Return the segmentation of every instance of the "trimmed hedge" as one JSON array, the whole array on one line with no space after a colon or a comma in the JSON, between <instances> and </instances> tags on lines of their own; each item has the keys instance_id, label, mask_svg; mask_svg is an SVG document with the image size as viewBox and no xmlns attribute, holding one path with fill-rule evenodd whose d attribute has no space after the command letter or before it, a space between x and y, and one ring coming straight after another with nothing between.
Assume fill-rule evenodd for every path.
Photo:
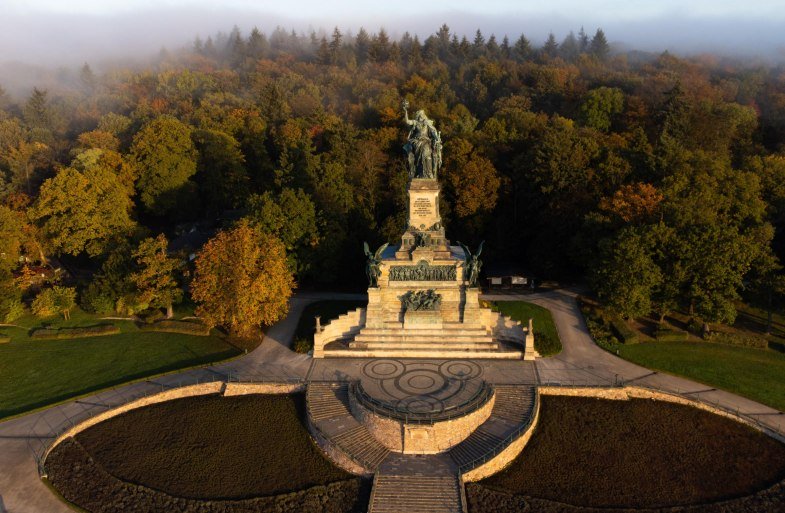
<instances>
[{"instance_id":1,"label":"trimmed hedge","mask_svg":"<svg viewBox=\"0 0 785 513\"><path fill-rule=\"evenodd\" d=\"M639 338L636 332L629 328L629 327L623 319L618 318L610 319L610 326L613 332L622 343L627 344L635 344L639 342Z\"/></svg>"},{"instance_id":2,"label":"trimmed hedge","mask_svg":"<svg viewBox=\"0 0 785 513\"><path fill-rule=\"evenodd\" d=\"M686 342L690 335L686 332L674 329L661 328L656 330L655 335L655 339L659 342Z\"/></svg>"},{"instance_id":3,"label":"trimmed hedge","mask_svg":"<svg viewBox=\"0 0 785 513\"><path fill-rule=\"evenodd\" d=\"M30 334L30 338L38 340L57 340L104 336L115 335L120 333L120 329L112 324L103 324L94 326L69 328L61 328L57 329L47 328L36 329Z\"/></svg>"},{"instance_id":4,"label":"trimmed hedge","mask_svg":"<svg viewBox=\"0 0 785 513\"><path fill-rule=\"evenodd\" d=\"M148 324L143 324L138 327L143 331L164 332L200 336L208 336L210 333L210 328L202 323L185 321L171 320L163 320Z\"/></svg>"},{"instance_id":5,"label":"trimmed hedge","mask_svg":"<svg viewBox=\"0 0 785 513\"><path fill-rule=\"evenodd\" d=\"M769 341L768 345L769 349L780 352L785 353L785 344L780 342Z\"/></svg>"},{"instance_id":6,"label":"trimmed hedge","mask_svg":"<svg viewBox=\"0 0 785 513\"><path fill-rule=\"evenodd\" d=\"M765 349L769 346L768 342L765 338L752 335L746 335L734 333L718 332L713 332L708 338L709 343L710 342L745 347Z\"/></svg>"}]
</instances>

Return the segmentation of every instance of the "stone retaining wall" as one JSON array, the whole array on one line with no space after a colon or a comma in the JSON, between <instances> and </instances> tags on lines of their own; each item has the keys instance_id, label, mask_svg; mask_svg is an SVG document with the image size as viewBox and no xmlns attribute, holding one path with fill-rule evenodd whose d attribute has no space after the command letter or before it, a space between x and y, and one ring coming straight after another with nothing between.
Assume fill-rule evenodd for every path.
<instances>
[{"instance_id":1,"label":"stone retaining wall","mask_svg":"<svg viewBox=\"0 0 785 513\"><path fill-rule=\"evenodd\" d=\"M306 386L305 383L227 383L223 393L224 396L233 396L257 394L267 394L271 395L278 394L291 394L305 391Z\"/></svg>"},{"instance_id":2,"label":"stone retaining wall","mask_svg":"<svg viewBox=\"0 0 785 513\"><path fill-rule=\"evenodd\" d=\"M495 391L488 400L478 409L450 420L437 421L432 424L408 424L403 420L393 419L371 411L359 402L353 393L349 394L350 409L354 417L381 443L390 450L407 454L433 454L446 451L453 447L465 439L490 417L495 401Z\"/></svg>"}]
</instances>

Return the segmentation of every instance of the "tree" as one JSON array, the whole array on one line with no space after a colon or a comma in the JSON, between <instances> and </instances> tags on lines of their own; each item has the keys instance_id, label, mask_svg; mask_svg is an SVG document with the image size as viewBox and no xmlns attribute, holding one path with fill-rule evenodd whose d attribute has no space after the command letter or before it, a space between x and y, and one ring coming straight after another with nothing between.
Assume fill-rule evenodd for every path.
<instances>
[{"instance_id":1,"label":"tree","mask_svg":"<svg viewBox=\"0 0 785 513\"><path fill-rule=\"evenodd\" d=\"M30 217L40 226L44 236L48 240L55 252L76 255L85 250L91 257L104 253L112 243L129 235L135 225L130 216L132 205L126 188L112 172L98 166L81 172L73 167L63 169L53 178L49 179L42 185L39 197L30 210Z\"/></svg>"},{"instance_id":2,"label":"tree","mask_svg":"<svg viewBox=\"0 0 785 513\"><path fill-rule=\"evenodd\" d=\"M581 119L585 125L604 132L610 131L612 121L614 116L622 112L624 107L624 93L618 88L599 87L588 92L580 108Z\"/></svg>"},{"instance_id":3,"label":"tree","mask_svg":"<svg viewBox=\"0 0 785 513\"><path fill-rule=\"evenodd\" d=\"M602 29L598 28L594 36L591 41L589 51L600 60L605 60L609 53L609 46L605 35Z\"/></svg>"},{"instance_id":4,"label":"tree","mask_svg":"<svg viewBox=\"0 0 785 513\"><path fill-rule=\"evenodd\" d=\"M189 180L196 172L196 163L197 153L192 142L190 127L172 117L162 116L147 124L134 138L131 151L133 159L140 171L137 187L142 205L150 212L157 215L163 215L172 211L193 191L193 183Z\"/></svg>"},{"instance_id":5,"label":"tree","mask_svg":"<svg viewBox=\"0 0 785 513\"><path fill-rule=\"evenodd\" d=\"M268 191L261 195L254 195L249 198L247 219L251 226L261 232L274 236L282 241L285 247L290 267L298 278L302 278L311 267L315 248L319 241L319 231L317 225L317 217L315 205L310 198L302 189L294 190L286 188L280 194L275 195Z\"/></svg>"},{"instance_id":6,"label":"tree","mask_svg":"<svg viewBox=\"0 0 785 513\"><path fill-rule=\"evenodd\" d=\"M137 289L137 302L152 308L166 308L168 318L173 317L173 304L179 303L182 299L182 290L178 284L176 274L181 265L180 260L168 256L168 241L162 233L155 238L149 238L142 240L133 255L138 270L130 275L130 279Z\"/></svg>"},{"instance_id":7,"label":"tree","mask_svg":"<svg viewBox=\"0 0 785 513\"><path fill-rule=\"evenodd\" d=\"M198 255L191 290L192 298L199 303L196 312L209 326L223 325L232 333L243 336L252 336L260 325L270 325L283 317L288 312L288 301L294 286L294 280L287 265L284 245L275 237L257 232L244 222L232 229L223 231L207 242Z\"/></svg>"},{"instance_id":8,"label":"tree","mask_svg":"<svg viewBox=\"0 0 785 513\"><path fill-rule=\"evenodd\" d=\"M136 302L134 296L135 288L129 277L134 270L133 249L129 242L123 241L114 247L103 262L99 271L94 275L88 287L81 292L80 303L85 310L107 315L113 313L128 314L133 313Z\"/></svg>"},{"instance_id":9,"label":"tree","mask_svg":"<svg viewBox=\"0 0 785 513\"><path fill-rule=\"evenodd\" d=\"M31 308L35 315L42 318L51 317L58 313L62 314L65 320L69 320L71 311L75 306L76 290L71 287L54 286L54 287L42 290L33 301Z\"/></svg>"},{"instance_id":10,"label":"tree","mask_svg":"<svg viewBox=\"0 0 785 513\"><path fill-rule=\"evenodd\" d=\"M218 130L197 130L192 136L198 150L197 171L195 179L199 185L201 194L205 201L205 205L213 212L220 212L226 209L239 207L247 192L247 187L249 180L244 164L244 157L241 151L239 142L231 136Z\"/></svg>"},{"instance_id":11,"label":"tree","mask_svg":"<svg viewBox=\"0 0 785 513\"><path fill-rule=\"evenodd\" d=\"M448 148L449 152L444 171L445 179L449 186L449 190L454 199L454 208L457 215L462 218L470 216L480 212L490 212L495 207L501 182L497 171L490 160L478 154L473 145L464 139L456 138L451 141Z\"/></svg>"},{"instance_id":12,"label":"tree","mask_svg":"<svg viewBox=\"0 0 785 513\"><path fill-rule=\"evenodd\" d=\"M541 50L542 55L547 59L551 59L554 58L558 55L559 47L554 34L550 32Z\"/></svg>"},{"instance_id":13,"label":"tree","mask_svg":"<svg viewBox=\"0 0 785 513\"><path fill-rule=\"evenodd\" d=\"M637 229L629 228L621 231L615 238L604 241L601 245L601 259L593 278L598 295L614 311L627 319L646 315L652 310L652 292L662 279L662 273L653 260L646 237Z\"/></svg>"},{"instance_id":14,"label":"tree","mask_svg":"<svg viewBox=\"0 0 785 513\"><path fill-rule=\"evenodd\" d=\"M25 220L23 214L15 211L3 205L0 205L0 272L6 272L11 271L19 265L19 260L24 243L24 230Z\"/></svg>"}]
</instances>

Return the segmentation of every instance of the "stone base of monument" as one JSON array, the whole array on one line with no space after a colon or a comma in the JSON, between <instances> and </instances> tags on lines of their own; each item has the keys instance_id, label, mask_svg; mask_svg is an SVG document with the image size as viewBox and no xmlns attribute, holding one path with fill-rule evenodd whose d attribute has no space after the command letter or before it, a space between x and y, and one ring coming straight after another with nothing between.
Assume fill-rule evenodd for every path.
<instances>
[{"instance_id":1,"label":"stone base of monument","mask_svg":"<svg viewBox=\"0 0 785 513\"><path fill-rule=\"evenodd\" d=\"M404 315L403 330L416 330L421 328L442 330L443 325L442 314L438 311L427 310L423 311L406 311Z\"/></svg>"},{"instance_id":2,"label":"stone base of monument","mask_svg":"<svg viewBox=\"0 0 785 513\"><path fill-rule=\"evenodd\" d=\"M426 369L412 371L398 377L398 387L380 386L374 381L366 380L353 383L349 390L349 404L352 415L383 445L391 451L407 454L432 454L444 452L454 447L467 438L490 417L495 403L495 393L492 387L480 379L470 380L450 378ZM390 394L402 396L392 398Z\"/></svg>"}]
</instances>

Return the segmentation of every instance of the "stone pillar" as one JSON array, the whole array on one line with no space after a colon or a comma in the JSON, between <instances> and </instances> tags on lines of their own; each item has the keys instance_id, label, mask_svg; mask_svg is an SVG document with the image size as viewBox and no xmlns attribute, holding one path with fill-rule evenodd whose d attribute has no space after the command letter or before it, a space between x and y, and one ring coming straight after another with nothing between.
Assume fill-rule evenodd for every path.
<instances>
[{"instance_id":1,"label":"stone pillar","mask_svg":"<svg viewBox=\"0 0 785 513\"><path fill-rule=\"evenodd\" d=\"M369 287L368 292L368 304L366 312L366 326L372 328L384 328L384 320L382 294L382 289L377 287Z\"/></svg>"},{"instance_id":2,"label":"stone pillar","mask_svg":"<svg viewBox=\"0 0 785 513\"><path fill-rule=\"evenodd\" d=\"M528 324L528 328L526 333L525 342L524 356L524 360L534 360L537 354L534 347L533 321L530 317Z\"/></svg>"},{"instance_id":3,"label":"stone pillar","mask_svg":"<svg viewBox=\"0 0 785 513\"><path fill-rule=\"evenodd\" d=\"M465 300L463 308L463 317L462 322L465 324L469 324L473 325L482 323L481 310L480 311L479 295L480 291L479 288L467 288L464 289L464 294Z\"/></svg>"}]
</instances>

